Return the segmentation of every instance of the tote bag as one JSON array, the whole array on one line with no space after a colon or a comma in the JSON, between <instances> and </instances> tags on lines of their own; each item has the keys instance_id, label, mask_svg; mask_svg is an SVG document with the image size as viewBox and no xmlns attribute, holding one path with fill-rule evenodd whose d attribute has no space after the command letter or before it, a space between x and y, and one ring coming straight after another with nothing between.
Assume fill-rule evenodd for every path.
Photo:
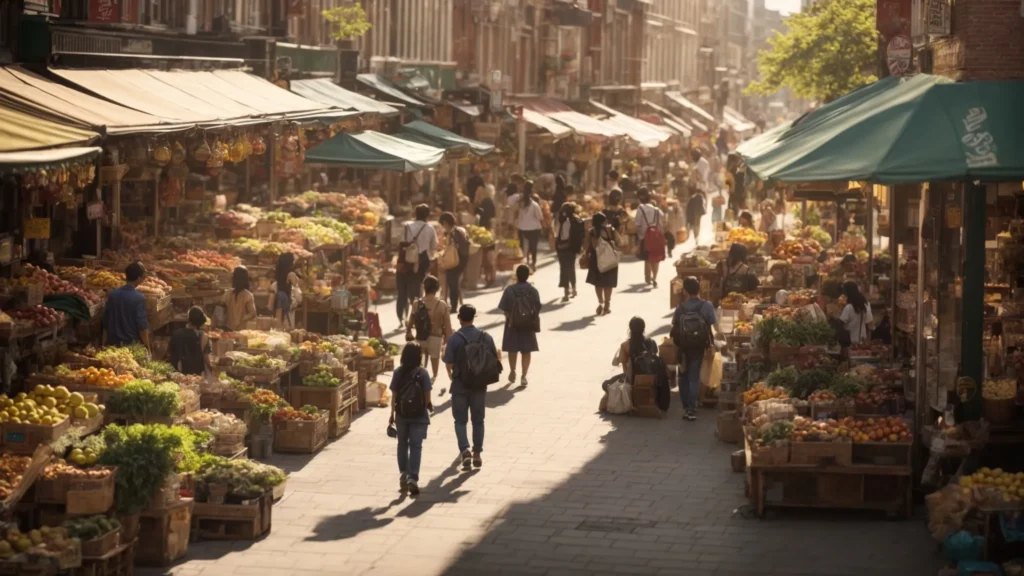
<instances>
[{"instance_id":1,"label":"tote bag","mask_svg":"<svg viewBox=\"0 0 1024 576\"><path fill-rule=\"evenodd\" d=\"M598 269L600 273L605 273L619 266L620 255L612 243L601 235L598 240L596 248L597 262Z\"/></svg>"}]
</instances>

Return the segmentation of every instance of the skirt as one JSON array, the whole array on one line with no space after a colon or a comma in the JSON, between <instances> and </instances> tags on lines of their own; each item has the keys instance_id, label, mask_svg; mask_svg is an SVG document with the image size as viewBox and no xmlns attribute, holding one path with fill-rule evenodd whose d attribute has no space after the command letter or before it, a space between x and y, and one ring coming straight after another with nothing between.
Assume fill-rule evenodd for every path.
<instances>
[{"instance_id":1,"label":"skirt","mask_svg":"<svg viewBox=\"0 0 1024 576\"><path fill-rule=\"evenodd\" d=\"M613 268L603 273L599 271L597 264L597 258L596 251L591 250L589 256L589 265L586 282L596 287L605 288L613 288L617 287L618 277L618 267Z\"/></svg>"},{"instance_id":2,"label":"skirt","mask_svg":"<svg viewBox=\"0 0 1024 576\"><path fill-rule=\"evenodd\" d=\"M520 330L513 330L506 322L501 348L503 352L514 353L528 353L537 352L539 349L538 345L537 334L531 330L522 331Z\"/></svg>"}]
</instances>

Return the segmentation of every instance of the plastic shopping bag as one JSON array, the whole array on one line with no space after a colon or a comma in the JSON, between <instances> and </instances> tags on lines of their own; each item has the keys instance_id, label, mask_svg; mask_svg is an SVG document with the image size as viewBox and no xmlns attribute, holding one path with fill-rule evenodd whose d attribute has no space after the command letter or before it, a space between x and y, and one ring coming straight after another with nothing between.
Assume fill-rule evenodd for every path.
<instances>
[{"instance_id":1,"label":"plastic shopping bag","mask_svg":"<svg viewBox=\"0 0 1024 576\"><path fill-rule=\"evenodd\" d=\"M607 407L607 412L611 414L627 414L631 412L633 408L631 396L633 387L622 380L619 380L609 386L607 394L608 398Z\"/></svg>"},{"instance_id":2,"label":"plastic shopping bag","mask_svg":"<svg viewBox=\"0 0 1024 576\"><path fill-rule=\"evenodd\" d=\"M709 354L705 353L703 360L701 371L701 383L703 388L711 390L716 390L720 388L723 375L723 361L720 351L713 354Z\"/></svg>"}]
</instances>

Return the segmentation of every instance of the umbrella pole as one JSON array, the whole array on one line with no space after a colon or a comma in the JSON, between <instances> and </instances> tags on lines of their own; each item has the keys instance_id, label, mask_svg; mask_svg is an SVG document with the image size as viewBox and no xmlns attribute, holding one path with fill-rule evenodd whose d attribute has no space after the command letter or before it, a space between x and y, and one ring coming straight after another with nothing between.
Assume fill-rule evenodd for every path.
<instances>
[{"instance_id":1,"label":"umbrella pole","mask_svg":"<svg viewBox=\"0 0 1024 576\"><path fill-rule=\"evenodd\" d=\"M962 404L962 417L966 420L978 420L981 416L981 397L980 390L985 371L983 337L984 294L986 213L987 197L985 185L968 181L964 185L963 201L965 220L962 224L964 228L964 272L962 290L961 365L961 376L974 381L975 393Z\"/></svg>"}]
</instances>

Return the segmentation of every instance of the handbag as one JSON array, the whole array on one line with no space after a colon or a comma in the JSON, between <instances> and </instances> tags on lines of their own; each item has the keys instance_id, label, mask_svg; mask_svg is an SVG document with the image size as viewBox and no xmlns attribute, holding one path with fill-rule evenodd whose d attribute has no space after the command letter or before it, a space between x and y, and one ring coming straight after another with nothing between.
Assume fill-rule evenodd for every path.
<instances>
[{"instance_id":1,"label":"handbag","mask_svg":"<svg viewBox=\"0 0 1024 576\"><path fill-rule=\"evenodd\" d=\"M408 245L404 249L404 263L410 265L418 265L419 261L419 250L417 241L418 237L429 224L424 223Z\"/></svg>"},{"instance_id":2,"label":"handbag","mask_svg":"<svg viewBox=\"0 0 1024 576\"><path fill-rule=\"evenodd\" d=\"M603 235L598 238L596 249L597 261L598 272L605 273L619 266L620 254L608 239L604 238Z\"/></svg>"},{"instance_id":3,"label":"handbag","mask_svg":"<svg viewBox=\"0 0 1024 576\"><path fill-rule=\"evenodd\" d=\"M449 241L447 245L438 260L438 264L442 270L449 270L457 268L461 262L459 246L460 243L457 237L458 229L453 229L449 236Z\"/></svg>"}]
</instances>

